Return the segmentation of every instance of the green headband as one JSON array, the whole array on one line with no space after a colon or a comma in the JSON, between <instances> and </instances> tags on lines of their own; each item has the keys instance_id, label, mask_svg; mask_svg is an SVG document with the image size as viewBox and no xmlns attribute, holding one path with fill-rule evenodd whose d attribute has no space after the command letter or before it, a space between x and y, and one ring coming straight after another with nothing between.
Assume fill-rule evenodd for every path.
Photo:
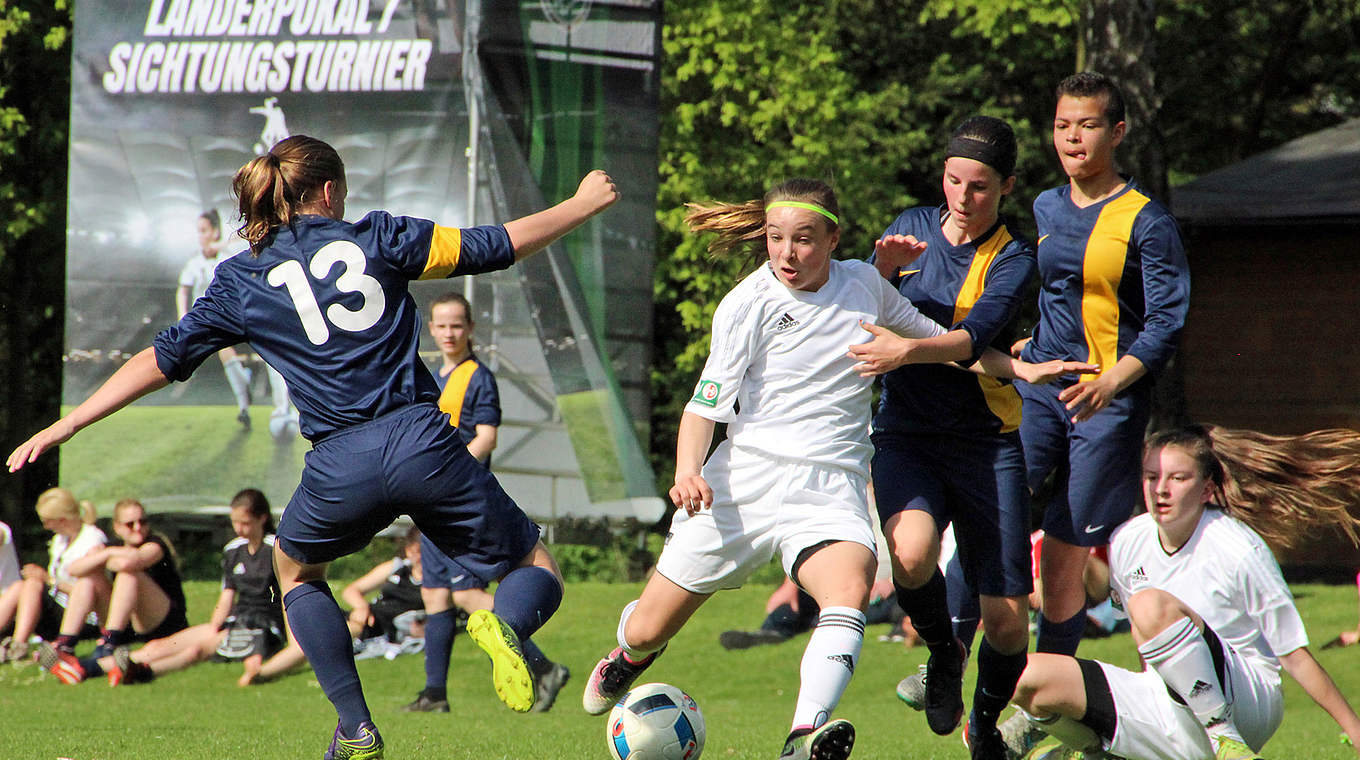
<instances>
[{"instance_id":1,"label":"green headband","mask_svg":"<svg viewBox=\"0 0 1360 760\"><path fill-rule=\"evenodd\" d=\"M785 207L802 209L812 211L820 214L826 217L834 224L838 226L839 221L837 216L821 206L811 203L796 201L777 201L769 203L766 207L766 211L773 208Z\"/></svg>"}]
</instances>

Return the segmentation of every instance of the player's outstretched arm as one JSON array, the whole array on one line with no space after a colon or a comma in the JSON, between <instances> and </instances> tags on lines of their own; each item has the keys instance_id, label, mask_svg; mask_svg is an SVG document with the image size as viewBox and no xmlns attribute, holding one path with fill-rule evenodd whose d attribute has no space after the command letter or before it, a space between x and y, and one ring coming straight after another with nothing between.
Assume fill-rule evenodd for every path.
<instances>
[{"instance_id":1,"label":"player's outstretched arm","mask_svg":"<svg viewBox=\"0 0 1360 760\"><path fill-rule=\"evenodd\" d=\"M69 413L16 448L7 459L8 469L11 473L34 461L44 452L65 442L81 429L109 415L146 394L163 387L169 382L157 366L153 348L147 347L123 365L88 398Z\"/></svg>"},{"instance_id":2,"label":"player's outstretched arm","mask_svg":"<svg viewBox=\"0 0 1360 760\"><path fill-rule=\"evenodd\" d=\"M1067 375L1100 372L1100 365L1066 360L1053 360L1037 363L1029 363L995 349L989 347L970 369L994 377L1024 380L1030 384L1039 385L1047 384Z\"/></svg>"},{"instance_id":3,"label":"player's outstretched arm","mask_svg":"<svg viewBox=\"0 0 1360 760\"><path fill-rule=\"evenodd\" d=\"M907 364L936 363L955 361L967 358L972 351L971 336L964 330L954 330L934 337L918 338L904 337L882 326L861 321L861 327L873 336L868 342L850 346L846 355L858 362L851 368L864 378L882 374Z\"/></svg>"},{"instance_id":4,"label":"player's outstretched arm","mask_svg":"<svg viewBox=\"0 0 1360 760\"><path fill-rule=\"evenodd\" d=\"M1300 685L1310 697L1332 717L1350 740L1356 752L1360 755L1360 719L1329 675L1305 646L1278 657L1282 666Z\"/></svg>"},{"instance_id":5,"label":"player's outstretched arm","mask_svg":"<svg viewBox=\"0 0 1360 760\"><path fill-rule=\"evenodd\" d=\"M603 170L594 170L584 177L573 196L547 209L507 223L504 226L511 240L517 261L541 250L615 202L620 197L612 179Z\"/></svg>"},{"instance_id":6,"label":"player's outstretched arm","mask_svg":"<svg viewBox=\"0 0 1360 760\"><path fill-rule=\"evenodd\" d=\"M702 464L711 444L715 428L714 421L690 412L683 412L677 435L677 447L675 483L669 491L669 496L676 507L684 509L692 516L705 507L711 507L713 502L713 491L701 475Z\"/></svg>"}]
</instances>

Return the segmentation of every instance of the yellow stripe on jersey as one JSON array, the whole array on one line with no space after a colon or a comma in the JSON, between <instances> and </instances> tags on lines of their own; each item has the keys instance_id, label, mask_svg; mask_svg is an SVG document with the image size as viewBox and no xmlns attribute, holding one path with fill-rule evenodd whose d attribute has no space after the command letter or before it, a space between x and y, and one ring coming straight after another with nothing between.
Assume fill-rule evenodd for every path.
<instances>
[{"instance_id":1,"label":"yellow stripe on jersey","mask_svg":"<svg viewBox=\"0 0 1360 760\"><path fill-rule=\"evenodd\" d=\"M1128 254L1133 224L1139 212L1149 201L1148 197L1133 189L1112 201L1102 210L1088 238L1083 264L1082 318L1088 350L1087 361L1107 370L1117 362L1119 322L1118 293ZM1083 374L1081 381L1094 379L1096 374Z\"/></svg>"},{"instance_id":2,"label":"yellow stripe on jersey","mask_svg":"<svg viewBox=\"0 0 1360 760\"><path fill-rule=\"evenodd\" d=\"M996 257L1012 239L1006 227L999 227L992 237L978 246L968 271L965 276L956 299L953 318L955 324L964 319L985 289L986 275Z\"/></svg>"},{"instance_id":3,"label":"yellow stripe on jersey","mask_svg":"<svg viewBox=\"0 0 1360 760\"><path fill-rule=\"evenodd\" d=\"M440 410L449 414L451 426L457 427L460 421L463 404L470 381L478 366L477 362L469 357L451 371L438 402Z\"/></svg>"},{"instance_id":4,"label":"yellow stripe on jersey","mask_svg":"<svg viewBox=\"0 0 1360 760\"><path fill-rule=\"evenodd\" d=\"M968 271L962 282L956 299L952 323L956 324L964 319L985 290L986 276L997 256L1013 238L1003 225L991 238L978 246ZM1018 428L1021 415L1021 401L1015 388L994 378L978 375L977 380L989 409L1002 423L1001 432L1010 432Z\"/></svg>"},{"instance_id":5,"label":"yellow stripe on jersey","mask_svg":"<svg viewBox=\"0 0 1360 760\"><path fill-rule=\"evenodd\" d=\"M431 279L446 278L450 276L459 262L461 251L461 229L434 225L429 254L424 271L418 279L424 280Z\"/></svg>"}]
</instances>

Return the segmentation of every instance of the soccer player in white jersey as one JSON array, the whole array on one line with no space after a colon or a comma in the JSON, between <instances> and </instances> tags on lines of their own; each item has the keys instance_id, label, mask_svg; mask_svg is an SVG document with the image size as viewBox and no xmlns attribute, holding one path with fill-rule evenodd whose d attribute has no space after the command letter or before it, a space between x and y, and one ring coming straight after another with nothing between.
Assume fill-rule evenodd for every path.
<instances>
[{"instance_id":1,"label":"soccer player in white jersey","mask_svg":"<svg viewBox=\"0 0 1360 760\"><path fill-rule=\"evenodd\" d=\"M1254 758L1279 725L1283 716L1281 666L1338 724L1353 743L1360 747L1360 719L1308 648L1308 635L1263 533L1284 544L1324 524L1356 534L1356 520L1346 513L1346 501L1355 496L1360 439L1353 431L1323 431L1309 436L1283 437L1197 427L1154 434L1144 447L1143 489L1147 510L1114 532L1110 553L1112 598L1129 619L1144 669L1137 673L1105 663L1056 654L1031 654L1014 701L1063 744L1035 755L1040 758L1107 757L1105 753L1133 760L1218 760Z\"/></svg>"},{"instance_id":2,"label":"soccer player in white jersey","mask_svg":"<svg viewBox=\"0 0 1360 760\"><path fill-rule=\"evenodd\" d=\"M183 317L198 298L203 296L212 280L218 264L235 254L226 252L227 243L223 241L220 215L216 209L211 209L200 214L196 221L196 228L199 250L185 265L180 272L176 294L177 317ZM244 357L237 353L234 347L227 347L218 352L231 390L238 407L237 420L246 430L250 429L251 420L249 413L251 372L246 366Z\"/></svg>"},{"instance_id":3,"label":"soccer player in white jersey","mask_svg":"<svg viewBox=\"0 0 1360 760\"><path fill-rule=\"evenodd\" d=\"M831 259L839 239L838 205L832 189L820 181L795 179L776 186L760 200L709 207L692 206L687 221L692 231L719 233L711 250L727 252L763 240L762 264L722 299L713 319L711 354L679 426L675 483L668 494L677 508L666 546L640 598L625 607L616 633L619 647L597 664L582 699L586 711L596 715L609 709L713 591L736 587L779 552L786 573L816 600L821 610L802 660L801 683L790 734L780 758L835 760L850 755L855 731L847 721L829 719L852 675L861 648L867 602L877 566L871 513L867 503L870 379L858 375L847 348L870 337L862 325L877 324L915 340L909 361L947 361L935 339L945 330L922 315L867 263ZM705 463L716 422L727 422L728 437Z\"/></svg>"}]
</instances>

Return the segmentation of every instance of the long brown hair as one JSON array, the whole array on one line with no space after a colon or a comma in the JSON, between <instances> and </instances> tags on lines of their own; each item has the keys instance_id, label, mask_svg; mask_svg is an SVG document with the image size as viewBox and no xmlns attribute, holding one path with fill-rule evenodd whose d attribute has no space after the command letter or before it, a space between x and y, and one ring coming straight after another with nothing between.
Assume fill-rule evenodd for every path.
<instances>
[{"instance_id":1,"label":"long brown hair","mask_svg":"<svg viewBox=\"0 0 1360 760\"><path fill-rule=\"evenodd\" d=\"M761 245L765 232L765 209L771 203L778 201L795 201L816 204L839 218L840 210L835 193L831 186L819 180L804 178L795 178L784 181L767 191L762 199L738 203L686 204L688 211L684 220L692 233L715 233L716 237L707 245L710 256L725 256L735 252L748 252L758 259L764 254ZM827 218L819 216L832 232L839 226Z\"/></svg>"},{"instance_id":2,"label":"long brown hair","mask_svg":"<svg viewBox=\"0 0 1360 760\"><path fill-rule=\"evenodd\" d=\"M267 240L274 229L291 224L304 203L316 200L317 193L328 180L343 185L345 178L344 164L333 147L321 140L303 135L293 135L275 144L269 152L246 163L233 178L233 192L238 199L242 223L236 232L249 243L253 255L258 255L267 245Z\"/></svg>"},{"instance_id":3,"label":"long brown hair","mask_svg":"<svg viewBox=\"0 0 1360 760\"><path fill-rule=\"evenodd\" d=\"M1274 546L1291 547L1306 537L1331 528L1342 531L1352 542L1360 546L1360 431L1345 429L1320 430L1301 435L1272 435L1255 431L1200 425L1153 433L1145 441L1146 453L1171 445L1184 451L1197 461L1203 474L1214 483L1216 503L1226 512L1244 522Z\"/></svg>"}]
</instances>

